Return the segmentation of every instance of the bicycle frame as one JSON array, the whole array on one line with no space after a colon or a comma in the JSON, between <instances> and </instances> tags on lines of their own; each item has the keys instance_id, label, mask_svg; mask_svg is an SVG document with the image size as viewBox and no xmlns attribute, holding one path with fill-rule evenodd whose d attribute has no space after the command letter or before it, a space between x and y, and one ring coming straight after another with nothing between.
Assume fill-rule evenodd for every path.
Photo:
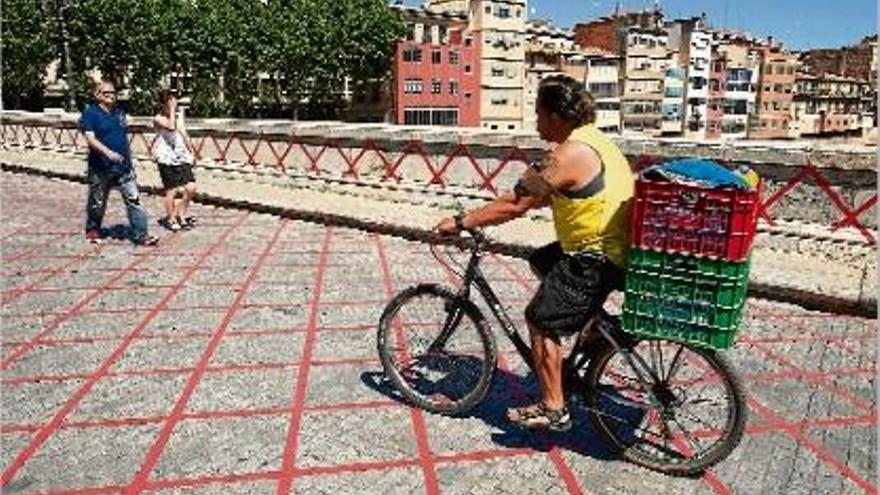
<instances>
[{"instance_id":1,"label":"bicycle frame","mask_svg":"<svg viewBox=\"0 0 880 495\"><path fill-rule=\"evenodd\" d=\"M662 404L651 389L649 383L658 383L661 379L641 356L620 343L614 335L617 329L610 316L603 309L586 323L583 329L578 333L579 337L569 355L563 362L564 383L569 383L572 378L579 380L576 371L586 364L589 356L580 336L593 329L621 353L648 393L653 403ZM470 247L471 255L457 297L469 301L473 285L484 299L505 333L529 368L535 372L531 348L521 336L516 326L480 269L479 265L484 253L481 247L484 241L482 234L471 230L472 243ZM441 331L429 348L433 350L439 350L443 348L461 319L461 311L450 311ZM680 355L680 349L670 366L671 370ZM572 364L569 359L579 357L578 361ZM649 379L645 377L643 371L647 371Z\"/></svg>"}]
</instances>

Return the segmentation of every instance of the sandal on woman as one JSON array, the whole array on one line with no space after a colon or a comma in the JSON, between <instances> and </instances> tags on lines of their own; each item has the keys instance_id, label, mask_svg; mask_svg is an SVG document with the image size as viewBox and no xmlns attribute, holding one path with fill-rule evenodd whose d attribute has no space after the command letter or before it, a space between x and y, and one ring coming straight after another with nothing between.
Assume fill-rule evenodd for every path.
<instances>
[{"instance_id":1,"label":"sandal on woman","mask_svg":"<svg viewBox=\"0 0 880 495\"><path fill-rule=\"evenodd\" d=\"M571 417L566 407L558 410L549 409L541 401L539 403L523 407L509 409L507 413L508 420L512 423L518 426L529 429L547 429L553 431L567 431L572 425Z\"/></svg>"},{"instance_id":2,"label":"sandal on woman","mask_svg":"<svg viewBox=\"0 0 880 495\"><path fill-rule=\"evenodd\" d=\"M189 230L195 227L196 223L195 217L191 216L184 217L182 218L178 216L177 219L178 224L185 230Z\"/></svg>"},{"instance_id":3,"label":"sandal on woman","mask_svg":"<svg viewBox=\"0 0 880 495\"><path fill-rule=\"evenodd\" d=\"M157 222L163 227L173 232L177 232L182 228L179 222L175 220L173 222L170 217L164 217Z\"/></svg>"},{"instance_id":4,"label":"sandal on woman","mask_svg":"<svg viewBox=\"0 0 880 495\"><path fill-rule=\"evenodd\" d=\"M134 242L138 246L144 246L148 247L157 246L159 242L159 238L155 236L148 235L144 239Z\"/></svg>"}]
</instances>

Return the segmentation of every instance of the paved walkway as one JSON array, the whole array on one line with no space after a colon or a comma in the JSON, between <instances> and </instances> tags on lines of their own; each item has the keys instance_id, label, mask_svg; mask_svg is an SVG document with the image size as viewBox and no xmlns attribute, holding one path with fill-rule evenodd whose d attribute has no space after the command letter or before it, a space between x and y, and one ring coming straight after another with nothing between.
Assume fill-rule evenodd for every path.
<instances>
[{"instance_id":1,"label":"paved walkway","mask_svg":"<svg viewBox=\"0 0 880 495\"><path fill-rule=\"evenodd\" d=\"M422 237L444 215L453 214L452 206L457 200L468 207L485 201L462 196L428 195L422 190L380 189L302 177L279 175L276 170L237 164L220 165L211 163L209 168L200 167L197 172L202 198L218 204L234 204L283 211L299 218L312 218L327 222L376 230L392 231L414 238ZM751 273L752 291L765 297L807 306L816 309L851 312L864 315L877 315L877 260L875 246L866 245L859 233L845 228L831 233L826 226L780 223L772 228L764 225L755 240ZM0 150L0 163L42 173L72 178L82 178L84 159L81 155L42 150L13 148ZM553 239L552 223L544 211L488 230L489 236L514 251L542 245ZM157 187L160 183L155 164L142 161L138 168L141 184Z\"/></svg>"},{"instance_id":2,"label":"paved walkway","mask_svg":"<svg viewBox=\"0 0 880 495\"><path fill-rule=\"evenodd\" d=\"M500 417L514 387L533 387L509 351L492 389L494 400L466 419L450 419L411 409L385 395L375 349L375 325L384 304L394 292L416 281L448 281L424 245L380 235L197 204L198 229L164 236L159 248L139 248L114 240L97 247L82 240L84 185L2 172L2 375L2 421L0 425L3 493L96 495L116 493L175 494L566 494L853 494L876 493L876 321L804 310L790 305L750 299L740 342L729 354L743 374L749 391L750 424L743 442L730 458L700 479L671 479L610 458L588 425L579 427L572 436L554 440L529 438L509 429ZM535 285L521 260L491 255L485 267L506 303L521 307ZM108 226L125 223L120 199L114 195L108 208ZM161 208L157 197L143 198L154 220Z\"/></svg>"}]
</instances>

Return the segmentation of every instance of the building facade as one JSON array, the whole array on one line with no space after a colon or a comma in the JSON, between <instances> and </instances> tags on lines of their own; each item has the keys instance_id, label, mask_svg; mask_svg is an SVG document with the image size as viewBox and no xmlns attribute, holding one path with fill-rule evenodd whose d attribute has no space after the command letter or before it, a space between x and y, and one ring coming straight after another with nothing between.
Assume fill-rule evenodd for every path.
<instances>
[{"instance_id":1,"label":"building facade","mask_svg":"<svg viewBox=\"0 0 880 495\"><path fill-rule=\"evenodd\" d=\"M605 132L618 133L622 130L620 87L620 72L621 58L613 53L593 47L582 49L582 55L586 62L585 88L594 98L596 105L596 126Z\"/></svg>"},{"instance_id":2,"label":"building facade","mask_svg":"<svg viewBox=\"0 0 880 495\"><path fill-rule=\"evenodd\" d=\"M750 122L749 137L756 139L776 139L798 137L798 132L790 125L796 73L800 65L797 56L791 54L771 42L759 48L761 56L761 68L758 81L758 89L756 97L756 117Z\"/></svg>"},{"instance_id":3,"label":"building facade","mask_svg":"<svg viewBox=\"0 0 880 495\"><path fill-rule=\"evenodd\" d=\"M690 138L701 139L705 137L708 122L707 117L708 113L709 83L711 65L712 43L712 34L707 30L700 29L692 32L688 40L688 75L685 126L685 136Z\"/></svg>"},{"instance_id":4,"label":"building facade","mask_svg":"<svg viewBox=\"0 0 880 495\"><path fill-rule=\"evenodd\" d=\"M394 80L393 103L394 123L406 125L428 125L479 126L481 93L480 80L480 50L479 35L470 30L466 14L451 11L437 12L416 8L396 6L404 16L407 30L405 38L396 45L393 69Z\"/></svg>"},{"instance_id":5,"label":"building facade","mask_svg":"<svg viewBox=\"0 0 880 495\"><path fill-rule=\"evenodd\" d=\"M667 46L668 39L665 31L659 29L629 28L626 39L625 80L621 99L623 130L645 133L651 135L660 135L662 131L662 102L664 97L663 88L666 72L670 65L671 59Z\"/></svg>"},{"instance_id":6,"label":"building facade","mask_svg":"<svg viewBox=\"0 0 880 495\"><path fill-rule=\"evenodd\" d=\"M750 40L739 36L721 36L718 40L718 51L723 54L726 64L725 90L723 104L724 109L721 125L721 137L726 140L747 138L750 121L755 117L755 106L760 68L760 56L758 51Z\"/></svg>"},{"instance_id":7,"label":"building facade","mask_svg":"<svg viewBox=\"0 0 880 495\"><path fill-rule=\"evenodd\" d=\"M792 126L799 136L821 137L850 135L861 136L865 127L870 128L873 117L871 110L872 100L871 82L827 73L821 76L797 74L795 84L796 90L792 105Z\"/></svg>"}]
</instances>

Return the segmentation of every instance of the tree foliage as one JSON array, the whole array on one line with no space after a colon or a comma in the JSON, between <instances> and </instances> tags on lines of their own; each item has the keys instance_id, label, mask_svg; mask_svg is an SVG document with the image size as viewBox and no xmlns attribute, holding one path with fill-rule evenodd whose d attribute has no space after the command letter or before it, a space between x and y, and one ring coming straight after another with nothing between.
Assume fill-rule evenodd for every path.
<instances>
[{"instance_id":1,"label":"tree foliage","mask_svg":"<svg viewBox=\"0 0 880 495\"><path fill-rule=\"evenodd\" d=\"M60 40L65 26L69 34L72 69L77 76L75 91L79 101L88 96L85 74L95 69L128 93L131 111L141 114L150 113L155 92L173 76L192 101L194 113L203 116L229 116L294 115L303 101L311 114L322 108L322 117L331 117L346 78L357 81L379 79L388 74L394 42L403 34L403 22L384 0L41 0L5 0L4 17L9 18L10 5L24 11L25 4L36 10L42 5L44 15L19 15L26 21L11 27L18 39L33 39L34 28L23 24L36 24ZM39 74L52 59L63 59L60 42L55 45L46 34L49 56L42 59L24 51L38 47L15 47L17 59L4 52L4 76L8 75L7 59L10 67L30 66ZM59 19L64 23L40 24L38 18ZM4 22L4 50L7 50L7 21ZM38 64L24 64L23 60L42 61Z\"/></svg>"},{"instance_id":2,"label":"tree foliage","mask_svg":"<svg viewBox=\"0 0 880 495\"><path fill-rule=\"evenodd\" d=\"M45 73L48 66L55 57L50 21L42 15L40 2L36 0L4 0L2 7L2 36L0 40L2 48L2 93L3 107L33 110L41 109Z\"/></svg>"}]
</instances>

